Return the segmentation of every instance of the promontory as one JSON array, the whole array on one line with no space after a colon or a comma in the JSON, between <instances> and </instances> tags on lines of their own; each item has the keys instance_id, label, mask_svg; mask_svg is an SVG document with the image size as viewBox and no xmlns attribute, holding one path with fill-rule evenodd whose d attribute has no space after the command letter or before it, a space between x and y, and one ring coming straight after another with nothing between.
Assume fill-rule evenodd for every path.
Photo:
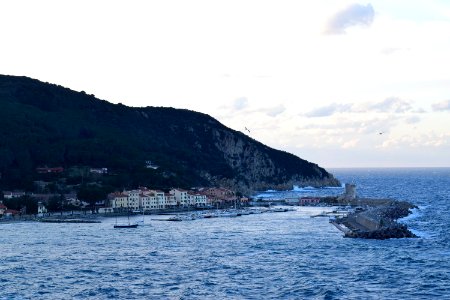
<instances>
[{"instance_id":1,"label":"promontory","mask_svg":"<svg viewBox=\"0 0 450 300\"><path fill-rule=\"evenodd\" d=\"M25 188L38 179L39 170L45 169L66 170L79 166L108 169L108 176L102 177L102 184L124 188L142 185L163 188L173 186L225 186L244 193L271 188L276 189L290 189L292 185L335 186L340 184L332 175L318 165L286 152L274 149L259 142L241 132L228 128L209 115L184 109L157 107L129 107L104 101L84 92L77 92L64 87L25 77L0 75L0 182L3 188ZM67 174L66 179L70 182L72 174Z\"/></svg>"}]
</instances>

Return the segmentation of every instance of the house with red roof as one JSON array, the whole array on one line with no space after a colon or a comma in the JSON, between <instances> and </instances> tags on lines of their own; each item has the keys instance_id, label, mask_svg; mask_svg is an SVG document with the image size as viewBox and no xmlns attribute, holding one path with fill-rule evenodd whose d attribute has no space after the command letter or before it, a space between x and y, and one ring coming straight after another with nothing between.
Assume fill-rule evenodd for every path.
<instances>
[{"instance_id":1,"label":"house with red roof","mask_svg":"<svg viewBox=\"0 0 450 300\"><path fill-rule=\"evenodd\" d=\"M5 212L7 209L7 208L2 202L1 200L0 202L0 216L3 216Z\"/></svg>"}]
</instances>

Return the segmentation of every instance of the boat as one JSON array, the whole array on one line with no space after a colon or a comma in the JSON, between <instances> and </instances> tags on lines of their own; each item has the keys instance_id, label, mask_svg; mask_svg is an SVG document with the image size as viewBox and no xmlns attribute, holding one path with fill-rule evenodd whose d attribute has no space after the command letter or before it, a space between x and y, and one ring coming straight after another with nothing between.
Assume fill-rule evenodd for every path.
<instances>
[{"instance_id":1,"label":"boat","mask_svg":"<svg viewBox=\"0 0 450 300\"><path fill-rule=\"evenodd\" d=\"M114 228L137 228L138 226L138 224L125 224L119 225L121 224L116 224L115 223Z\"/></svg>"},{"instance_id":2,"label":"boat","mask_svg":"<svg viewBox=\"0 0 450 300\"><path fill-rule=\"evenodd\" d=\"M238 215L238 213L234 212L223 211L223 212L218 213L218 217L237 217Z\"/></svg>"},{"instance_id":3,"label":"boat","mask_svg":"<svg viewBox=\"0 0 450 300\"><path fill-rule=\"evenodd\" d=\"M116 225L115 223L114 228L137 228L138 226L138 224L137 223L131 224L130 221L130 211L128 208L127 212L129 213L127 214L128 220L128 224L117 224L117 215L116 218Z\"/></svg>"},{"instance_id":4,"label":"boat","mask_svg":"<svg viewBox=\"0 0 450 300\"><path fill-rule=\"evenodd\" d=\"M179 216L173 216L169 218L168 217L167 221L182 221L183 219Z\"/></svg>"}]
</instances>

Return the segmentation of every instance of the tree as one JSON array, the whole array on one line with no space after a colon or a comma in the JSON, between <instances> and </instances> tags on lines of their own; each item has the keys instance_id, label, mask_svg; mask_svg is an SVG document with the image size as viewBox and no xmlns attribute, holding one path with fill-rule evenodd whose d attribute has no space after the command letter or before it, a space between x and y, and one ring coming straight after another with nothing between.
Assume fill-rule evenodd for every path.
<instances>
[{"instance_id":1,"label":"tree","mask_svg":"<svg viewBox=\"0 0 450 300\"><path fill-rule=\"evenodd\" d=\"M107 197L108 192L103 188L98 186L88 185L84 185L78 190L77 194L77 198L80 200L88 202L93 212L95 208L95 203L99 201L105 200Z\"/></svg>"},{"instance_id":2,"label":"tree","mask_svg":"<svg viewBox=\"0 0 450 300\"><path fill-rule=\"evenodd\" d=\"M31 197L27 195L18 198L8 199L4 199L3 201L5 205L6 206L10 209L13 209L19 211L24 208L25 208L27 214L36 214L38 209L38 201L34 198Z\"/></svg>"}]
</instances>

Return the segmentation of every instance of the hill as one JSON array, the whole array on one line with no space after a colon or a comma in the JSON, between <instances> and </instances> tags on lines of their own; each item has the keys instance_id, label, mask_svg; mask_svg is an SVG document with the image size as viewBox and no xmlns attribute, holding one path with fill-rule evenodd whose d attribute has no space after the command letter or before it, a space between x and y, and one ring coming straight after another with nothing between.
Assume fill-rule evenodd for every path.
<instances>
[{"instance_id":1,"label":"hill","mask_svg":"<svg viewBox=\"0 0 450 300\"><path fill-rule=\"evenodd\" d=\"M208 115L188 110L158 107L131 108L121 104L113 104L82 92L76 92L67 88L24 77L0 75L0 162L1 182L2 188L30 188L33 181L40 178L36 171L37 167L62 167L68 172L65 179L73 180L83 174L74 172L80 166L108 168L109 175L100 179L115 188L134 187L140 185L158 188L219 185L231 187L245 192L270 188L291 188L292 184L307 185L335 185L339 182L323 168L286 152L273 149L241 133L228 128Z\"/></svg>"}]
</instances>

